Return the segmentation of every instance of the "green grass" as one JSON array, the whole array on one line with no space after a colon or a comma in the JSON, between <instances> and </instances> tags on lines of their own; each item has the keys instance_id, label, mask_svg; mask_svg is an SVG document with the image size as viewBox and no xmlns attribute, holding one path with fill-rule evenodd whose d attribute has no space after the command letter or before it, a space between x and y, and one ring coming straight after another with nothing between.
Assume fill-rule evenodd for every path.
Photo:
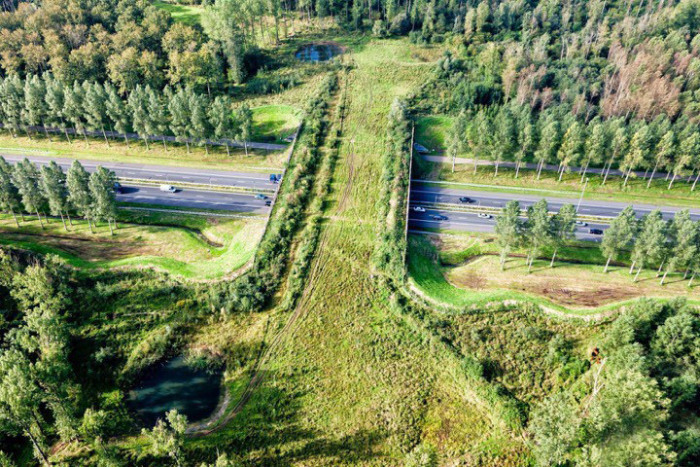
<instances>
[{"instance_id":1,"label":"green grass","mask_svg":"<svg viewBox=\"0 0 700 467\"><path fill-rule=\"evenodd\" d=\"M200 18L202 11L202 7L195 5L181 5L158 0L153 1L153 5L170 13L174 21L180 22L187 25L192 26L200 24Z\"/></svg>"},{"instance_id":2,"label":"green grass","mask_svg":"<svg viewBox=\"0 0 700 467\"><path fill-rule=\"evenodd\" d=\"M448 116L426 116L420 117L416 120L415 135L415 141L432 151L441 152L445 149L448 132L451 128L453 123L453 118Z\"/></svg>"},{"instance_id":3,"label":"green grass","mask_svg":"<svg viewBox=\"0 0 700 467\"><path fill-rule=\"evenodd\" d=\"M300 123L300 115L301 111L297 108L287 105L264 105L253 109L253 134L252 138L254 141L267 142L281 144L285 143L284 139L293 134Z\"/></svg>"},{"instance_id":4,"label":"green grass","mask_svg":"<svg viewBox=\"0 0 700 467\"><path fill-rule=\"evenodd\" d=\"M80 269L91 270L120 267L153 268L186 278L210 279L219 278L236 271L251 259L264 226L264 220L260 218L245 219L211 218L162 213L147 213L134 211L126 213L113 237L105 225L98 227L95 234L90 234L86 221L76 220L70 232L65 232L60 221L54 220L42 230L36 220L28 218L18 230L9 216L0 216L0 244L29 250L44 254L56 254L71 265ZM161 225L147 225L154 222Z\"/></svg>"}]
</instances>

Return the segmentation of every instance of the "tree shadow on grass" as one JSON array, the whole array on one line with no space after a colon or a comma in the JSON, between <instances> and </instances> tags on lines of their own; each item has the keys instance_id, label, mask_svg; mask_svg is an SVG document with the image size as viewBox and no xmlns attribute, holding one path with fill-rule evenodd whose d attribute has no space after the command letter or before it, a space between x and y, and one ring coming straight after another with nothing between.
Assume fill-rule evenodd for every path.
<instances>
[{"instance_id":1,"label":"tree shadow on grass","mask_svg":"<svg viewBox=\"0 0 700 467\"><path fill-rule=\"evenodd\" d=\"M240 413L228 423L225 428L202 438L192 440L188 448L188 460L198 462L215 460L216 452L227 452L236 454L256 465L275 466L287 466L313 460L362 461L371 460L376 454L373 449L383 437L378 431L361 431L335 439L330 439L319 431L303 425L300 416L302 406L301 399L305 393L301 391L290 392L276 386L269 373L262 384L255 392Z\"/></svg>"}]
</instances>

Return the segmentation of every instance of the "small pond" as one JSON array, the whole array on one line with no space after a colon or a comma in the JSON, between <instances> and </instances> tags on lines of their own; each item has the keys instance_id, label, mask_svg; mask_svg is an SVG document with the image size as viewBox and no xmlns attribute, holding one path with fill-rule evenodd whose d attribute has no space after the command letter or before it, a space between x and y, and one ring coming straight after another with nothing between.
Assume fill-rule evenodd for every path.
<instances>
[{"instance_id":1,"label":"small pond","mask_svg":"<svg viewBox=\"0 0 700 467\"><path fill-rule=\"evenodd\" d=\"M302 47L295 53L295 57L300 60L310 62L318 62L327 61L336 56L342 54L342 48L336 44L328 43L324 43L320 44L309 44Z\"/></svg>"},{"instance_id":2,"label":"small pond","mask_svg":"<svg viewBox=\"0 0 700 467\"><path fill-rule=\"evenodd\" d=\"M212 414L218 404L221 391L221 373L212 373L187 366L184 357L178 357L153 367L128 394L128 407L136 413L146 427L154 426L158 418L164 418L164 414L170 410L175 409L187 416L189 422L194 422L205 419Z\"/></svg>"}]
</instances>

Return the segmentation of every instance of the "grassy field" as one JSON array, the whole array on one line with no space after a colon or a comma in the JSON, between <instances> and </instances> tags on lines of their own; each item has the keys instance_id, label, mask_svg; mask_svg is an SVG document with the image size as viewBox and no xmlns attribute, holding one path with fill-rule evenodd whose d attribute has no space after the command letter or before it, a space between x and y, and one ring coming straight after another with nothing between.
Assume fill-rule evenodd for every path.
<instances>
[{"instance_id":1,"label":"grassy field","mask_svg":"<svg viewBox=\"0 0 700 467\"><path fill-rule=\"evenodd\" d=\"M281 144L285 143L284 139L293 134L300 123L300 115L301 111L297 108L287 105L265 105L253 109L253 133L252 140L262 142L268 142Z\"/></svg>"},{"instance_id":2,"label":"grassy field","mask_svg":"<svg viewBox=\"0 0 700 467\"><path fill-rule=\"evenodd\" d=\"M683 294L693 300L700 300L700 286L687 287L688 281L683 279L681 274L669 274L665 285L661 286L654 270L644 270L635 284L629 274L629 264L625 261L611 266L607 274L602 272L605 261L598 249L581 246L566 248L559 252L559 260L553 269L549 267L548 252L534 263L532 273L528 275L524 258L525 252L517 251L516 256L507 259L505 271L501 271L495 247L488 238L463 234L438 239L431 236L411 235L408 256L410 277L422 295L438 302L460 308L476 306L495 301L515 300L536 303L557 309L578 314L588 314L604 310L628 301L642 297L672 298Z\"/></svg>"},{"instance_id":3,"label":"grassy field","mask_svg":"<svg viewBox=\"0 0 700 467\"><path fill-rule=\"evenodd\" d=\"M128 148L123 140L111 140L108 147L103 139L89 138L89 144L82 139L73 139L71 144L57 136L50 141L44 137L33 136L31 140L25 136L13 138L3 132L0 136L0 153L36 155L123 162L191 167L213 168L231 170L269 172L268 168L281 169L284 165L286 157L284 152L249 150L249 156L245 156L244 149L231 149L231 158L227 154L225 147L210 147L208 156L203 147L193 147L189 154L183 146L168 143L167 151L160 142L151 142L148 150L142 141L130 141Z\"/></svg>"},{"instance_id":4,"label":"grassy field","mask_svg":"<svg viewBox=\"0 0 700 467\"><path fill-rule=\"evenodd\" d=\"M416 119L415 141L420 144L431 150L441 151L445 150L448 131L452 127L453 118L448 116L426 116Z\"/></svg>"},{"instance_id":5,"label":"grassy field","mask_svg":"<svg viewBox=\"0 0 700 467\"><path fill-rule=\"evenodd\" d=\"M102 224L91 235L87 222L75 219L69 233L64 230L60 220L54 219L42 230L37 219L28 217L18 230L10 216L2 215L0 219L0 244L39 252L56 254L75 267L91 270L100 268L129 267L141 268L150 267L187 278L210 279L219 278L234 272L243 266L252 257L264 227L264 218L241 219L194 217L180 215L131 213L129 222L120 222L114 236L110 235L108 227Z\"/></svg>"},{"instance_id":6,"label":"grassy field","mask_svg":"<svg viewBox=\"0 0 700 467\"><path fill-rule=\"evenodd\" d=\"M153 5L170 13L174 21L180 22L192 26L199 24L202 11L202 7L197 5L183 5L156 0Z\"/></svg>"}]
</instances>

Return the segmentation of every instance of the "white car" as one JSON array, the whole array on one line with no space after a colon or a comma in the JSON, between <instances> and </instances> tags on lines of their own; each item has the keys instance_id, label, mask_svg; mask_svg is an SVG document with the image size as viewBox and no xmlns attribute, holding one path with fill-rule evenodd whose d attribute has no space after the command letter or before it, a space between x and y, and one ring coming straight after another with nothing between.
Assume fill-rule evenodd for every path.
<instances>
[{"instance_id":1,"label":"white car","mask_svg":"<svg viewBox=\"0 0 700 467\"><path fill-rule=\"evenodd\" d=\"M584 226L582 227L588 226L588 223L583 221L576 220L575 223L578 226Z\"/></svg>"},{"instance_id":2,"label":"white car","mask_svg":"<svg viewBox=\"0 0 700 467\"><path fill-rule=\"evenodd\" d=\"M159 189L161 190L159 191L166 192L175 193L177 190L174 186L170 185L160 185Z\"/></svg>"},{"instance_id":3,"label":"white car","mask_svg":"<svg viewBox=\"0 0 700 467\"><path fill-rule=\"evenodd\" d=\"M412 208L414 212L421 212L421 213L426 211L426 209L420 206L416 206Z\"/></svg>"},{"instance_id":4,"label":"white car","mask_svg":"<svg viewBox=\"0 0 700 467\"><path fill-rule=\"evenodd\" d=\"M483 213L478 213L477 217L484 219L491 219L493 216L491 214Z\"/></svg>"}]
</instances>

